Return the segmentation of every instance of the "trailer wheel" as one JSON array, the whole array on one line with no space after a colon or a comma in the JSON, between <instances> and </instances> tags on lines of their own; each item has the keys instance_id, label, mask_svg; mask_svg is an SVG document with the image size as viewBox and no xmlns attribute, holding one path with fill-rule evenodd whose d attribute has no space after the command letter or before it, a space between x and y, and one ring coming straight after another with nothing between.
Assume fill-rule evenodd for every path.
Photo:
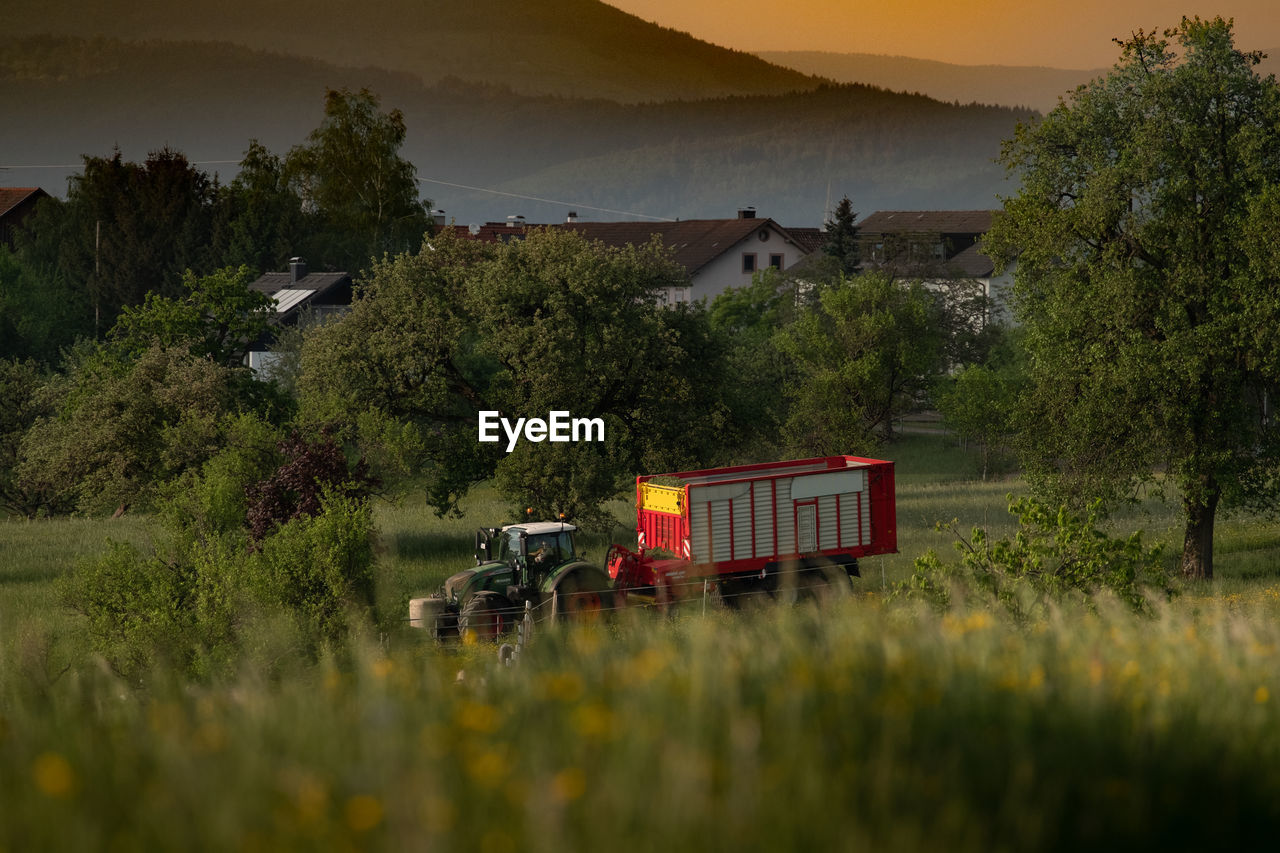
<instances>
[{"instance_id":1,"label":"trailer wheel","mask_svg":"<svg viewBox=\"0 0 1280 853\"><path fill-rule=\"evenodd\" d=\"M458 619L458 632L463 642L490 641L497 639L514 625L515 608L507 598L498 593L485 591L476 593L465 604Z\"/></svg>"},{"instance_id":2,"label":"trailer wheel","mask_svg":"<svg viewBox=\"0 0 1280 853\"><path fill-rule=\"evenodd\" d=\"M806 562L784 568L775 594L782 603L794 604L805 602L815 602L822 605L846 596L852 592L851 582L846 572L839 566L829 561L816 562Z\"/></svg>"}]
</instances>

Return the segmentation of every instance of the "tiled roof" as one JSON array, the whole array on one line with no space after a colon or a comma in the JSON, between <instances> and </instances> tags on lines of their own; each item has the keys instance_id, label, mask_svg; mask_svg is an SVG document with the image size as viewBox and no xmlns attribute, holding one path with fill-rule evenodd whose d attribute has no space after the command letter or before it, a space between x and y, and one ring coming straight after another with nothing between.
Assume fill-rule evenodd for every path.
<instances>
[{"instance_id":1,"label":"tiled roof","mask_svg":"<svg viewBox=\"0 0 1280 853\"><path fill-rule=\"evenodd\" d=\"M780 234L783 240L792 242L805 252L813 250L771 219L763 218L736 218L707 220L685 220L666 222L592 222L580 221L542 225L521 223L513 226L507 223L492 222L479 226L451 226L458 237L486 242L502 242L513 237L522 237L530 228L551 228L572 230L591 240L596 240L612 247L647 244L656 234L673 253L674 260L683 266L691 276L735 246L763 230Z\"/></svg>"},{"instance_id":2,"label":"tiled roof","mask_svg":"<svg viewBox=\"0 0 1280 853\"><path fill-rule=\"evenodd\" d=\"M787 227L786 231L796 242L801 248L810 253L821 250L827 240L827 231L814 227Z\"/></svg>"},{"instance_id":3,"label":"tiled roof","mask_svg":"<svg viewBox=\"0 0 1280 853\"><path fill-rule=\"evenodd\" d=\"M647 223L629 222L596 223L592 222L567 223L555 226L574 230L591 239L598 240L610 246L637 245L646 243L655 235L659 236L663 243L672 250L674 259L693 275L712 261L743 241L762 231L775 232L804 249L786 230L770 219L748 218L743 219L689 220Z\"/></svg>"},{"instance_id":4,"label":"tiled roof","mask_svg":"<svg viewBox=\"0 0 1280 853\"><path fill-rule=\"evenodd\" d=\"M943 234L963 234L976 235L984 233L990 228L994 210L959 210L955 211L877 211L857 224L862 233L884 233L925 232Z\"/></svg>"},{"instance_id":5,"label":"tiled roof","mask_svg":"<svg viewBox=\"0 0 1280 853\"><path fill-rule=\"evenodd\" d=\"M35 194L47 195L41 188L10 188L0 187L0 217L4 215Z\"/></svg>"}]
</instances>

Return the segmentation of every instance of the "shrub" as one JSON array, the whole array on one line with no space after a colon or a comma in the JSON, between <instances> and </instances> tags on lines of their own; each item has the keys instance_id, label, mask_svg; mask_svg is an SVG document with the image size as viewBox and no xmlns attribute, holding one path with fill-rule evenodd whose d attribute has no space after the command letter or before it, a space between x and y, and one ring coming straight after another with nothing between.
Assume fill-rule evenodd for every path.
<instances>
[{"instance_id":1,"label":"shrub","mask_svg":"<svg viewBox=\"0 0 1280 853\"><path fill-rule=\"evenodd\" d=\"M1141 530L1125 538L1113 538L1101 530L1102 504L1095 500L1081 517L1065 507L1055 509L1031 498L1011 500L1009 512L1019 519L1019 529L1012 538L991 539L984 528L975 527L967 539L958 532L955 521L946 526L956 537L955 547L961 556L958 564L946 564L932 551L916 560L914 574L895 589L897 595L923 598L943 610L952 605L954 596L983 599L1006 610L1018 622L1040 616L1048 603L1072 600L1090 601L1105 589L1137 612L1146 612L1151 594L1167 596L1173 594L1161 544L1146 548Z\"/></svg>"}]
</instances>

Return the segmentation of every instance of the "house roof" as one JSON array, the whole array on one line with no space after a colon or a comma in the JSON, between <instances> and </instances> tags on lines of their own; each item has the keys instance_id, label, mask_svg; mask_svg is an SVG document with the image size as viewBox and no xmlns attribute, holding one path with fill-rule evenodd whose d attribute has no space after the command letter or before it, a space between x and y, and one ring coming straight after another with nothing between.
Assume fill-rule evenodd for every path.
<instances>
[{"instance_id":1,"label":"house roof","mask_svg":"<svg viewBox=\"0 0 1280 853\"><path fill-rule=\"evenodd\" d=\"M281 291L293 289L323 293L350 281L350 275L345 272L324 272L310 273L294 283L290 272L267 272L249 285L251 290L273 295Z\"/></svg>"},{"instance_id":2,"label":"house roof","mask_svg":"<svg viewBox=\"0 0 1280 853\"><path fill-rule=\"evenodd\" d=\"M858 230L864 233L890 233L919 232L945 234L965 234L976 235L984 233L990 228L994 210L955 210L951 211L877 211L858 223Z\"/></svg>"},{"instance_id":3,"label":"house roof","mask_svg":"<svg viewBox=\"0 0 1280 853\"><path fill-rule=\"evenodd\" d=\"M824 229L813 227L800 227L788 226L786 230L801 248L810 253L820 251L827 241L827 233Z\"/></svg>"},{"instance_id":4,"label":"house roof","mask_svg":"<svg viewBox=\"0 0 1280 853\"><path fill-rule=\"evenodd\" d=\"M327 272L311 273L293 282L291 272L267 272L248 285L250 289L270 296L274 299L277 322L292 322L290 315L309 304L321 305L332 304L331 297L341 297L343 305L348 298L352 280L347 272Z\"/></svg>"},{"instance_id":5,"label":"house roof","mask_svg":"<svg viewBox=\"0 0 1280 853\"><path fill-rule=\"evenodd\" d=\"M981 252L980 244L974 244L960 252L946 262L947 268L961 273L968 278L985 278L991 276L994 271L994 265L991 259Z\"/></svg>"},{"instance_id":6,"label":"house roof","mask_svg":"<svg viewBox=\"0 0 1280 853\"><path fill-rule=\"evenodd\" d=\"M14 188L0 187L0 218L5 215L28 199L34 197L48 196L41 188Z\"/></svg>"},{"instance_id":7,"label":"house roof","mask_svg":"<svg viewBox=\"0 0 1280 853\"><path fill-rule=\"evenodd\" d=\"M791 242L803 251L808 250L786 230L769 218L738 218L740 219L685 220L670 222L583 222L567 223L555 226L573 230L590 239L598 240L610 246L639 245L646 243L656 234L673 253L674 260L682 265L691 276L743 241L763 231L780 234L784 240Z\"/></svg>"}]
</instances>

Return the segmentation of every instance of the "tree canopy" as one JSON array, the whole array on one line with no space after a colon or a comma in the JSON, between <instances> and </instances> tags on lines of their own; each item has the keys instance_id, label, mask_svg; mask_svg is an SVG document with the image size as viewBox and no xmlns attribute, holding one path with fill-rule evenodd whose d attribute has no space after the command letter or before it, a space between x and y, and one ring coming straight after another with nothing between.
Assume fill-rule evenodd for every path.
<instances>
[{"instance_id":1,"label":"tree canopy","mask_svg":"<svg viewBox=\"0 0 1280 853\"><path fill-rule=\"evenodd\" d=\"M1270 411L1280 380L1274 337L1280 315L1279 267L1274 262L1275 220L1266 218L1280 180L1280 95L1275 80L1255 73L1259 55L1235 49L1230 21L1185 19L1162 35L1140 32L1123 44L1120 61L1109 74L1082 87L1039 122L1021 125L1003 150L1003 160L1023 181L987 236L987 249L1005 265L1016 260L1015 310L1026 328L1032 382L1022 403L1021 432L1028 469L1042 486L1084 496L1121 497L1141 484L1167 482L1180 495L1186 523L1181 566L1187 576L1211 577L1214 518L1220 502L1253 503L1275 494L1280 438Z\"/></svg>"},{"instance_id":2,"label":"tree canopy","mask_svg":"<svg viewBox=\"0 0 1280 853\"><path fill-rule=\"evenodd\" d=\"M319 222L325 256L314 260L343 270L363 269L371 258L416 248L430 224L427 204L419 200L414 165L398 155L408 133L401 110L381 111L379 98L365 88L356 94L346 89L327 91L324 120L310 135L306 144L293 147L283 164L290 185Z\"/></svg>"}]
</instances>

